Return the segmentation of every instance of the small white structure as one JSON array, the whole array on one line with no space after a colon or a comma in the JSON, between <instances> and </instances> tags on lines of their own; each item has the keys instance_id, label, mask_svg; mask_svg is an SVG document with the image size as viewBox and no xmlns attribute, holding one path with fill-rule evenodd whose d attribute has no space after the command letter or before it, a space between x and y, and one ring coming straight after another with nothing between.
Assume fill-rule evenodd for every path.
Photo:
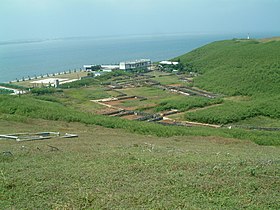
<instances>
[{"instance_id":1,"label":"small white structure","mask_svg":"<svg viewBox=\"0 0 280 210\"><path fill-rule=\"evenodd\" d=\"M165 65L177 65L180 63L178 62L166 61L163 61L159 62L160 64Z\"/></svg>"},{"instance_id":2,"label":"small white structure","mask_svg":"<svg viewBox=\"0 0 280 210\"><path fill-rule=\"evenodd\" d=\"M119 69L119 65L115 65L111 64L113 65L101 65L102 70L104 71L109 70L107 71L112 70L110 71L115 70Z\"/></svg>"},{"instance_id":3,"label":"small white structure","mask_svg":"<svg viewBox=\"0 0 280 210\"><path fill-rule=\"evenodd\" d=\"M90 72L95 71L93 70L95 66L97 69L100 68L99 70L106 71L110 71L119 69L119 65L115 64L97 65L93 64L95 65L83 65L84 72L85 71Z\"/></svg>"},{"instance_id":4,"label":"small white structure","mask_svg":"<svg viewBox=\"0 0 280 210\"><path fill-rule=\"evenodd\" d=\"M57 80L59 79L55 80L54 87L57 88L58 88L59 84L59 80Z\"/></svg>"},{"instance_id":5,"label":"small white structure","mask_svg":"<svg viewBox=\"0 0 280 210\"><path fill-rule=\"evenodd\" d=\"M68 80L70 79L56 78L47 78L49 79L38 80L30 82L32 84L35 86L49 86L58 87L60 83L61 84L73 82L79 80L77 79L72 79Z\"/></svg>"},{"instance_id":6,"label":"small white structure","mask_svg":"<svg viewBox=\"0 0 280 210\"><path fill-rule=\"evenodd\" d=\"M84 72L85 71L89 72L93 70L91 69L96 66L97 66L99 65L91 64L89 65L83 65Z\"/></svg>"},{"instance_id":7,"label":"small white structure","mask_svg":"<svg viewBox=\"0 0 280 210\"><path fill-rule=\"evenodd\" d=\"M138 68L147 68L151 66L151 60L149 59L139 59L141 60L130 61L124 62L120 62L119 67L120 70L126 70Z\"/></svg>"},{"instance_id":8,"label":"small white structure","mask_svg":"<svg viewBox=\"0 0 280 210\"><path fill-rule=\"evenodd\" d=\"M248 32L247 39L250 40L250 34Z\"/></svg>"}]
</instances>

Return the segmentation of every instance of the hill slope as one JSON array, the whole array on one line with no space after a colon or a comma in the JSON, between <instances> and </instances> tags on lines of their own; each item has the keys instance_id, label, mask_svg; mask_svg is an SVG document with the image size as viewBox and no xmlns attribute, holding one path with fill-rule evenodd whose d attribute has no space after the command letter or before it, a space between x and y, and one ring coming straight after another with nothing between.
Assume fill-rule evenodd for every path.
<instances>
[{"instance_id":1,"label":"hill slope","mask_svg":"<svg viewBox=\"0 0 280 210\"><path fill-rule=\"evenodd\" d=\"M58 121L48 121L36 119L28 119L24 122L16 122L0 118L0 133L58 131L78 134L79 138L69 139L54 138L43 141L37 141L17 142L9 140L0 140L1 151L0 160L1 175L0 188L1 197L0 202L1 209L232 209L236 208L267 209L279 209L280 199L278 195L279 185L279 147L263 147L247 141L242 141L225 138L207 137L187 137L179 136L168 138L163 138L133 134L116 129L110 129L92 125L85 125L81 123L70 123ZM3 155L2 151L10 151L13 155ZM58 149L54 152L49 145Z\"/></svg>"},{"instance_id":2,"label":"hill slope","mask_svg":"<svg viewBox=\"0 0 280 210\"><path fill-rule=\"evenodd\" d=\"M246 119L262 116L280 120L280 99L279 95L280 85L280 41L276 38L272 39L252 40L230 40L214 42L181 56L175 59L180 59L181 63L188 67L190 71L200 73L194 80L194 85L204 89L223 94L227 96L250 96L240 100L235 97L227 98L225 102L222 106L216 107L209 109L186 114L186 119L196 121L211 123L226 124L239 122Z\"/></svg>"},{"instance_id":3,"label":"hill slope","mask_svg":"<svg viewBox=\"0 0 280 210\"><path fill-rule=\"evenodd\" d=\"M192 70L201 74L203 74L195 79L195 84L202 88L229 95L253 95L265 93L274 95L278 93L280 88L280 41L274 41L278 39L273 39L273 41L254 40L234 40L220 41L209 44L177 58L180 59L183 64L192 66Z\"/></svg>"}]
</instances>

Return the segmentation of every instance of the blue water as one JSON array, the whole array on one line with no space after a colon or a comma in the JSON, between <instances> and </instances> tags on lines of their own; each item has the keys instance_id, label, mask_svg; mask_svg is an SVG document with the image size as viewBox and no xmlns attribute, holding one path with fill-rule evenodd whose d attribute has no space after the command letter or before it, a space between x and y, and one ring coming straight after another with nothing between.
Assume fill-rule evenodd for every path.
<instances>
[{"instance_id":1,"label":"blue water","mask_svg":"<svg viewBox=\"0 0 280 210\"><path fill-rule=\"evenodd\" d=\"M159 35L155 36L138 36L102 38L75 38L59 39L36 41L32 42L28 41L24 42L0 42L0 82L6 82L24 77L52 73L60 72L71 69L80 69L85 64L111 64L118 63L122 61L133 60L143 58L148 58L154 61L166 60L183 54L203 45L217 40L234 38L236 36L230 35Z\"/></svg>"}]
</instances>

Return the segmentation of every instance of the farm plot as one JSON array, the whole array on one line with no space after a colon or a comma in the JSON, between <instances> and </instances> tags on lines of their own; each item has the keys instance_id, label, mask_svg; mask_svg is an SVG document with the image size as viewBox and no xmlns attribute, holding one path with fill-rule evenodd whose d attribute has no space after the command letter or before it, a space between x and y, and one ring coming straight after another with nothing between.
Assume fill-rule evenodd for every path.
<instances>
[{"instance_id":1,"label":"farm plot","mask_svg":"<svg viewBox=\"0 0 280 210\"><path fill-rule=\"evenodd\" d=\"M123 104L124 107L133 107L134 110L141 110L150 111L154 112L153 108L157 106L158 106L159 102L167 98L173 97L178 98L176 97L181 98L181 96L172 94L172 93L159 89L152 87L141 87L137 88L134 88L122 89L122 92L126 93L128 95L135 95L147 98L147 100L136 100L124 101Z\"/></svg>"},{"instance_id":2,"label":"farm plot","mask_svg":"<svg viewBox=\"0 0 280 210\"><path fill-rule=\"evenodd\" d=\"M177 75L173 74L157 74L153 79L158 82L159 82L163 85L178 84L182 85L186 84L186 82L179 79Z\"/></svg>"},{"instance_id":3,"label":"farm plot","mask_svg":"<svg viewBox=\"0 0 280 210\"><path fill-rule=\"evenodd\" d=\"M114 100L105 102L103 103L109 105L113 107L117 107L121 109L131 110L135 110L135 106L136 108L137 106L141 99L140 99L136 97L131 97L133 98L129 98L120 100Z\"/></svg>"},{"instance_id":4,"label":"farm plot","mask_svg":"<svg viewBox=\"0 0 280 210\"><path fill-rule=\"evenodd\" d=\"M214 106L207 109L204 109L186 113L185 118L185 119L204 123L222 124L226 124L240 121L249 118L254 117L260 115L260 113L258 109L250 102L245 103L245 102L242 103L227 101L220 106Z\"/></svg>"}]
</instances>

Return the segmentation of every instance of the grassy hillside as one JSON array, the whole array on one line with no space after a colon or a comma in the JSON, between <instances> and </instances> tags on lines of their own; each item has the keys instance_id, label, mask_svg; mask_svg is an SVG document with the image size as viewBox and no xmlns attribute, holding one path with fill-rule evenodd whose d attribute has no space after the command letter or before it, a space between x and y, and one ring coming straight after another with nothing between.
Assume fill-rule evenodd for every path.
<instances>
[{"instance_id":1,"label":"grassy hillside","mask_svg":"<svg viewBox=\"0 0 280 210\"><path fill-rule=\"evenodd\" d=\"M205 89L229 95L245 95L268 94L278 94L280 87L280 42L276 39L272 41L244 40L234 40L220 41L212 43L197 49L189 53L179 57L183 64L187 64L192 66L192 70L201 74L203 74L195 79L195 84Z\"/></svg>"},{"instance_id":2,"label":"grassy hillside","mask_svg":"<svg viewBox=\"0 0 280 210\"><path fill-rule=\"evenodd\" d=\"M90 125L98 125L110 128L120 128L130 132L147 135L151 135L163 137L180 136L218 136L227 138L231 138L251 140L260 145L280 145L279 132L249 131L238 129L230 130L226 128L224 129L218 129L202 127L176 127L171 126L171 127L160 125L155 123L151 123L135 121L130 121L118 118L103 116L84 112L68 107L56 102L40 100L29 96L16 97L8 96L0 96L0 119L3 119L24 122L27 117L40 119L73 122L78 122Z\"/></svg>"},{"instance_id":3,"label":"grassy hillside","mask_svg":"<svg viewBox=\"0 0 280 210\"><path fill-rule=\"evenodd\" d=\"M244 101L237 101L233 98L223 104L223 106L197 112L189 113L186 116L187 119L196 121L212 123L225 124L237 122L254 117L263 116L280 120L280 99L279 95L280 85L280 42L278 38L255 40L240 40L236 39L232 40L220 41L209 44L177 58L192 71L197 72L199 75L194 80L194 85L204 89L218 93L222 93L226 96L251 96Z\"/></svg>"},{"instance_id":4,"label":"grassy hillside","mask_svg":"<svg viewBox=\"0 0 280 210\"><path fill-rule=\"evenodd\" d=\"M265 147L257 145L251 142L217 137L173 137L167 138L134 134L117 129L110 129L93 125L85 125L81 123L72 123L25 118L25 122L16 122L11 119L0 119L0 133L55 131L79 134L79 138L67 139L61 139L57 138L41 141L18 142L0 140L0 209L246 209L279 209L279 147ZM3 151L10 151L12 155L4 155ZM60 150L53 150L48 145L58 148Z\"/></svg>"}]
</instances>

